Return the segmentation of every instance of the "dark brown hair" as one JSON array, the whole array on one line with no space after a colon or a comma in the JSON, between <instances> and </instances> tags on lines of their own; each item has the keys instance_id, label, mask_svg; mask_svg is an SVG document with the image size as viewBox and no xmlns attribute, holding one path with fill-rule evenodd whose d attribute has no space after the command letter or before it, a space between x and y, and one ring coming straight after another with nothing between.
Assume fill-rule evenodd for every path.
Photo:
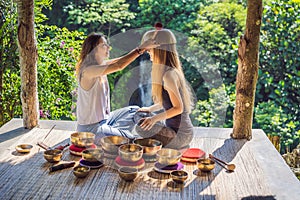
<instances>
[{"instance_id":1,"label":"dark brown hair","mask_svg":"<svg viewBox=\"0 0 300 200\"><path fill-rule=\"evenodd\" d=\"M76 75L78 76L83 66L92 65L90 64L95 64L95 59L94 55L93 50L101 41L101 40L104 36L103 34L95 33L91 33L84 41L82 45L81 53L80 54L79 59L76 65Z\"/></svg>"}]
</instances>

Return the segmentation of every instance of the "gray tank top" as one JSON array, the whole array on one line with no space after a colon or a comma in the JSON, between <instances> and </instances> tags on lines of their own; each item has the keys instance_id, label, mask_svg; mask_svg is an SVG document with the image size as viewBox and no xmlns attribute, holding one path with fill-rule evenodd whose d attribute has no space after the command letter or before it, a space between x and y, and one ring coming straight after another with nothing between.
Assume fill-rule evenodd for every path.
<instances>
[{"instance_id":1,"label":"gray tank top","mask_svg":"<svg viewBox=\"0 0 300 200\"><path fill-rule=\"evenodd\" d=\"M171 128L176 132L178 132L178 130L182 128L187 129L191 128L192 126L189 116L189 115L185 109L184 109L183 113L168 119L165 121L166 125ZM173 107L168 93L163 86L162 92L163 104L162 104L164 109L167 110ZM180 94L182 95L182 93L180 90Z\"/></svg>"}]
</instances>

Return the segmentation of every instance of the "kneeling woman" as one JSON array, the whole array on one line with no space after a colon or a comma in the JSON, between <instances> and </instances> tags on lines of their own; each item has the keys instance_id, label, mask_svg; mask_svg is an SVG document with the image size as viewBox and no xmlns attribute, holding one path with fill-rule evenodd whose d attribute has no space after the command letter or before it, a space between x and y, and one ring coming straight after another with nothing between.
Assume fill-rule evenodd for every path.
<instances>
[{"instance_id":1,"label":"kneeling woman","mask_svg":"<svg viewBox=\"0 0 300 200\"><path fill-rule=\"evenodd\" d=\"M179 149L188 147L193 137L193 126L189 117L193 104L193 98L190 88L185 79L176 48L176 39L173 33L167 29L160 29L146 32L143 37L143 41L150 39L154 39L160 47L150 49L148 52L152 63L152 70L151 74L152 78L152 93L154 104L153 106L140 108L135 118L137 122L139 119L139 126L135 127L139 135L145 138L152 138L160 140L163 144L164 147ZM158 114L152 114L148 115L144 113L150 113L161 110Z\"/></svg>"}]
</instances>

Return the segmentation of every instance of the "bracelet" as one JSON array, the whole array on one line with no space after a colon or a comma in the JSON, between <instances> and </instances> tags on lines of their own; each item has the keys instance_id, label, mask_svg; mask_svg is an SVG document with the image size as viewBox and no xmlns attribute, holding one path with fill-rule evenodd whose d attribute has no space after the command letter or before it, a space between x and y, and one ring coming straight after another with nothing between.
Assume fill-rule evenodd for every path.
<instances>
[{"instance_id":1,"label":"bracelet","mask_svg":"<svg viewBox=\"0 0 300 200\"><path fill-rule=\"evenodd\" d=\"M138 54L141 55L145 52L141 49L137 47L136 49L135 49Z\"/></svg>"}]
</instances>

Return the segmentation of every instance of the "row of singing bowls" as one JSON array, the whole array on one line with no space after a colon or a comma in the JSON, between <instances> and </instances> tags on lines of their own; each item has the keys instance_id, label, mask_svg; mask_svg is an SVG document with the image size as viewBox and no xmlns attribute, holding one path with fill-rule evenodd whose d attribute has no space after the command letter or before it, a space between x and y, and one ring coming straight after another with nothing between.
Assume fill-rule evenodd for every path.
<instances>
[{"instance_id":1,"label":"row of singing bowls","mask_svg":"<svg viewBox=\"0 0 300 200\"><path fill-rule=\"evenodd\" d=\"M74 132L76 133L72 133L70 137L71 143L78 147L88 147L94 144L95 138L95 134L90 132Z\"/></svg>"},{"instance_id":2,"label":"row of singing bowls","mask_svg":"<svg viewBox=\"0 0 300 200\"><path fill-rule=\"evenodd\" d=\"M92 162L96 162L101 160L103 154L103 150L101 148L97 148L93 149L94 148L89 148L82 151L82 158L87 161Z\"/></svg>"}]
</instances>

